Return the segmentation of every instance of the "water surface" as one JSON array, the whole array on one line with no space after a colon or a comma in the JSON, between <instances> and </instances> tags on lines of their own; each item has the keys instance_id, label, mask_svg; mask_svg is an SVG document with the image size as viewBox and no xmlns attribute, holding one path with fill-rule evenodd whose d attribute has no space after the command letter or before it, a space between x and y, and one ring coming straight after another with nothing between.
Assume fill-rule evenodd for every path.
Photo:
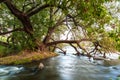
<instances>
[{"instance_id":1,"label":"water surface","mask_svg":"<svg viewBox=\"0 0 120 80\"><path fill-rule=\"evenodd\" d=\"M59 56L41 61L45 66L45 68L39 71L36 71L35 68L39 63L40 62L36 62L31 64L25 65L11 66L7 66L1 65L0 68L0 80L112 80L110 79L115 80L118 78L116 77L120 75L120 65L106 66L105 66L100 63L102 63L101 61L97 62L93 61L88 61L90 60L86 57L78 57L74 55L69 55L63 56L65 55L61 55Z\"/></svg>"}]
</instances>

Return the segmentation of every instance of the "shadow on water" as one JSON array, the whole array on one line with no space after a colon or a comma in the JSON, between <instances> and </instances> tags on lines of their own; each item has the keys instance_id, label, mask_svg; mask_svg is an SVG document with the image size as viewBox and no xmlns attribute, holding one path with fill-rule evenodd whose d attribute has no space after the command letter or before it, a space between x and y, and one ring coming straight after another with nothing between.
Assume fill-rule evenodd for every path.
<instances>
[{"instance_id":1,"label":"shadow on water","mask_svg":"<svg viewBox=\"0 0 120 80\"><path fill-rule=\"evenodd\" d=\"M41 61L45 66L45 68L41 70L36 72L35 67L40 63L38 62L37 62L30 64L22 66L18 65L19 66L0 66L0 80L112 80L116 80L117 76L120 75L120 65L112 66L104 66L101 64L98 65L97 62L90 62L87 57L77 57L73 55L67 55L65 56L61 55L50 59L47 59L43 61Z\"/></svg>"}]
</instances>

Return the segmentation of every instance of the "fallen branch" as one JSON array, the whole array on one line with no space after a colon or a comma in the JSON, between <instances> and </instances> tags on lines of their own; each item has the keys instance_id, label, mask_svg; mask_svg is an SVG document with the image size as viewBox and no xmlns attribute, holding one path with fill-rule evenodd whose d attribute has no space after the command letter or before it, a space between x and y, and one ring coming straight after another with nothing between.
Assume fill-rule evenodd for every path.
<instances>
[{"instance_id":1,"label":"fallen branch","mask_svg":"<svg viewBox=\"0 0 120 80\"><path fill-rule=\"evenodd\" d=\"M62 40L51 42L49 42L45 45L49 46L58 44L63 43L69 43L67 44L72 43L76 43L84 41L90 41L92 39L82 39L80 40Z\"/></svg>"}]
</instances>

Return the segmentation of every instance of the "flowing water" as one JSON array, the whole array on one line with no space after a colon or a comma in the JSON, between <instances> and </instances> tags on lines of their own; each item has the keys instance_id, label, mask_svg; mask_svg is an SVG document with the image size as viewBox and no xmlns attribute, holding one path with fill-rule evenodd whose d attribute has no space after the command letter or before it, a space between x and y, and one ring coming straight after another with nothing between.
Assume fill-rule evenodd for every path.
<instances>
[{"instance_id":1,"label":"flowing water","mask_svg":"<svg viewBox=\"0 0 120 80\"><path fill-rule=\"evenodd\" d=\"M120 80L118 76L120 76L120 65L118 64L119 65L106 66L102 65L102 61L88 61L90 60L86 57L78 57L74 55L69 55L63 56L65 55L61 55L59 56L41 61L45 66L44 69L40 70L41 71L36 71L35 68L39 63L39 62L32 63L32 64L23 65L13 66L9 66L1 65L0 68L0 80Z\"/></svg>"}]
</instances>

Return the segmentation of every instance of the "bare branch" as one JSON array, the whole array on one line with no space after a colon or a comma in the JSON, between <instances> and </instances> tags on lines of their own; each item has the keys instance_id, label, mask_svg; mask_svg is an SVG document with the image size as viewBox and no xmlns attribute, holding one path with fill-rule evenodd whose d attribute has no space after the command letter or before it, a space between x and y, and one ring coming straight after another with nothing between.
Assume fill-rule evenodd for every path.
<instances>
[{"instance_id":1,"label":"bare branch","mask_svg":"<svg viewBox=\"0 0 120 80\"><path fill-rule=\"evenodd\" d=\"M91 57L90 53L87 52L87 50L80 45L78 41L77 43L78 47L83 50L84 50L85 53L86 51L88 57Z\"/></svg>"},{"instance_id":2,"label":"bare branch","mask_svg":"<svg viewBox=\"0 0 120 80\"><path fill-rule=\"evenodd\" d=\"M77 26L77 28L79 31L78 27L81 27L83 33L87 38L87 35L85 31L85 27L89 25L88 23L86 26L83 26L81 23L80 25L78 21L76 21L75 17L77 17L79 15L73 16L70 14L68 14L67 17L71 18L73 23L75 24L73 25Z\"/></svg>"},{"instance_id":3,"label":"bare branch","mask_svg":"<svg viewBox=\"0 0 120 80\"><path fill-rule=\"evenodd\" d=\"M57 48L62 51L63 54L66 55L66 50L64 50L59 47L55 45L56 46L52 46L56 49Z\"/></svg>"},{"instance_id":4,"label":"bare branch","mask_svg":"<svg viewBox=\"0 0 120 80\"><path fill-rule=\"evenodd\" d=\"M76 51L78 56L80 56L80 53L76 47L71 43L70 44Z\"/></svg>"},{"instance_id":5,"label":"bare branch","mask_svg":"<svg viewBox=\"0 0 120 80\"><path fill-rule=\"evenodd\" d=\"M66 17L66 25L69 30L69 32L68 32L66 40L67 40L68 36L70 32L72 33L72 37L75 39L74 33L71 28L68 21L68 17Z\"/></svg>"},{"instance_id":6,"label":"bare branch","mask_svg":"<svg viewBox=\"0 0 120 80\"><path fill-rule=\"evenodd\" d=\"M92 39L83 39L79 40L62 40L51 42L50 42L45 45L49 46L62 43L69 43L67 44L71 43L75 43L85 41L90 41Z\"/></svg>"}]
</instances>

